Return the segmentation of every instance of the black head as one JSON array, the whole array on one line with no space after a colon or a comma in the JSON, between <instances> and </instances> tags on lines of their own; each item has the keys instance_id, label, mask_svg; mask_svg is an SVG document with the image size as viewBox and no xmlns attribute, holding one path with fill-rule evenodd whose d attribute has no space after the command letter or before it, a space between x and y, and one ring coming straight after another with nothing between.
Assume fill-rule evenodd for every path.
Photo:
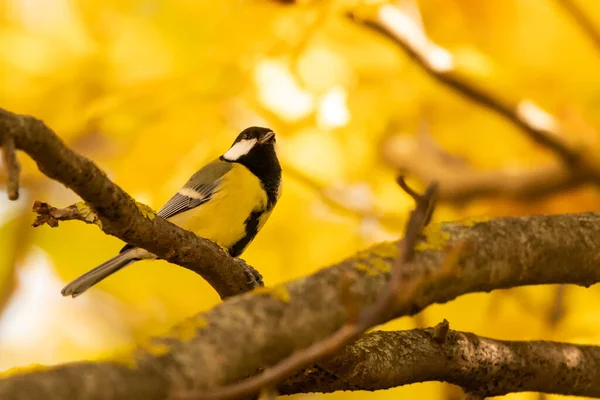
<instances>
[{"instance_id":1,"label":"black head","mask_svg":"<svg viewBox=\"0 0 600 400\"><path fill-rule=\"evenodd\" d=\"M228 151L220 157L223 161L240 163L249 169L253 174L259 178L269 197L269 201L273 207L277 199L281 182L281 168L275 150L275 134L271 129L260 127L250 127L243 130L237 137Z\"/></svg>"},{"instance_id":2,"label":"black head","mask_svg":"<svg viewBox=\"0 0 600 400\"><path fill-rule=\"evenodd\" d=\"M237 137L232 145L232 147L236 144L243 141L254 141L260 144L275 144L275 134L272 130L268 128L258 127L250 127L243 130Z\"/></svg>"}]
</instances>

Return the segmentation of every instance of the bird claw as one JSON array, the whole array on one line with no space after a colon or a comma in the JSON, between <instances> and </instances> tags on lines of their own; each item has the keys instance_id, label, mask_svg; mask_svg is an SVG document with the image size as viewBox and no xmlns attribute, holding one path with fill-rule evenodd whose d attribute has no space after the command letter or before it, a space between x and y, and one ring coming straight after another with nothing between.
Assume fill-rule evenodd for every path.
<instances>
[{"instance_id":1,"label":"bird claw","mask_svg":"<svg viewBox=\"0 0 600 400\"><path fill-rule=\"evenodd\" d=\"M241 263L248 278L247 285L255 287L263 287L264 285L263 278L259 271L254 268L248 264L242 259L238 258Z\"/></svg>"}]
</instances>

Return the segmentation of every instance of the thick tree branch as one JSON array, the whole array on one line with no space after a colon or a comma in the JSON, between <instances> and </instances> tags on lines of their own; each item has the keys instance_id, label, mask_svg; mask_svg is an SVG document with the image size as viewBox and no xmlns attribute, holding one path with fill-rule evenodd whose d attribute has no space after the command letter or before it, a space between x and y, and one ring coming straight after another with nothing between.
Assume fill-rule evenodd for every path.
<instances>
[{"instance_id":1,"label":"thick tree branch","mask_svg":"<svg viewBox=\"0 0 600 400\"><path fill-rule=\"evenodd\" d=\"M468 332L449 331L444 342L440 344L434 340L435 329L415 329L417 330L392 332L377 331L361 337L352 345L346 347L333 357L310 367L292 377L278 387L280 394L288 394L312 392L333 392L339 390L381 390L418 382L439 381L451 383L462 387L471 394L479 396L496 396L519 391L526 391L600 397L600 347L543 341L502 341L477 336Z\"/></svg>"},{"instance_id":2,"label":"thick tree branch","mask_svg":"<svg viewBox=\"0 0 600 400\"><path fill-rule=\"evenodd\" d=\"M41 172L49 177L62 183L76 193L95 211L104 232L117 237L131 244L148 250L162 258L196 272L208 281L223 298L244 292L262 284L255 279L255 271L241 260L230 257L225 251L215 244L154 215L148 208L137 203L118 186L111 182L103 172L91 161L67 148L60 138L41 121L29 116L18 115L0 108L0 143L9 143L8 151L3 147L6 153L11 153L11 144L28 154L37 164Z\"/></svg>"},{"instance_id":3,"label":"thick tree branch","mask_svg":"<svg viewBox=\"0 0 600 400\"><path fill-rule=\"evenodd\" d=\"M310 276L268 289L262 289L228 299L211 310L184 323L170 336L156 339L140 353L135 368L132 363L116 364L70 364L58 368L0 380L0 398L10 400L41 398L50 400L62 398L59 394L70 393L71 398L112 399L107 393L117 391L122 398L164 399L171 393L222 386L254 374L262 367L275 364L294 352L331 335L348 321L347 295L339 288L348 282L348 292L357 303L368 308L376 302L390 278L391 266L399 256L398 243L382 243L347 260ZM463 294L526 285L567 283L588 286L600 281L598 258L600 247L600 213L582 214L502 218L481 222L469 221L431 225L426 228L427 242L418 244L414 261L405 265L402 272L404 279L408 280L430 275L449 264L453 265L452 274L438 276L416 291L410 300L387 319L416 313L433 303L444 303Z\"/></svg>"},{"instance_id":4,"label":"thick tree branch","mask_svg":"<svg viewBox=\"0 0 600 400\"><path fill-rule=\"evenodd\" d=\"M573 170L573 174L581 175L588 180L600 185L600 163L592 151L587 151L581 146L568 140L557 119L543 110L530 100L512 101L471 81L455 68L453 57L450 52L431 41L421 27L397 5L389 4L363 5L348 15L353 20L380 33L394 42L429 75L440 83L479 105L484 107L504 118L525 133L534 141L556 153L569 168Z\"/></svg>"},{"instance_id":5,"label":"thick tree branch","mask_svg":"<svg viewBox=\"0 0 600 400\"><path fill-rule=\"evenodd\" d=\"M404 265L413 259L415 252L414 248L420 237L423 229L429 223L434 209L437 189L437 184L430 185L422 196L415 192L400 178L399 183L402 188L414 198L416 206L409 219L403 240L398 244L399 257L394 262L391 271L391 277L385 289L372 306L368 307L357 317L354 303L348 298L351 302L347 308L348 320L339 329L330 336L314 343L304 349L297 351L279 363L265 370L258 375L247 380L206 392L206 390L181 394L178 398L187 399L210 400L220 400L237 398L257 393L262 389L274 386L293 373L327 356L332 355L348 344L355 340L367 330L373 326L385 321L397 308L412 300L413 293L429 280L437 276L424 276L418 277L413 280L404 279L403 272ZM341 287L342 291L347 291L347 281ZM440 274L447 271L439 270Z\"/></svg>"}]
</instances>

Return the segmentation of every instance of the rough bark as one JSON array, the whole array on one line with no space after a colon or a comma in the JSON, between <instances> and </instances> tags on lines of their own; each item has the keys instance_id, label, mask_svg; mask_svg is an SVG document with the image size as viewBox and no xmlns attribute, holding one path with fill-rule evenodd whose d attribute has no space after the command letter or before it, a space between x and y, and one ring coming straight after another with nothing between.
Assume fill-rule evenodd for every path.
<instances>
[{"instance_id":1,"label":"rough bark","mask_svg":"<svg viewBox=\"0 0 600 400\"><path fill-rule=\"evenodd\" d=\"M135 398L164 399L166 393L194 388L205 388L230 383L255 373L261 367L274 364L293 352L329 335L340 327L347 318L346 294L340 290L343 281L357 303L365 307L373 304L389 279L389 267L397 255L397 243L383 243L338 264L306 277L269 289L261 289L228 299L211 310L183 323L172 336L157 339L140 351L137 367L126 373L122 364L74 364L21 376L10 377L0 381L0 398L12 400L31 398L59 399L55 393L69 392L72 398L102 399L115 398ZM411 302L398 309L390 318L413 314L433 303L444 303L463 294L526 285L566 283L588 286L600 280L600 213L503 218L480 222L468 221L431 226L427 230L427 242L420 245L414 261L405 266L404 273L407 278L430 274L451 262L454 274L441 276L416 291ZM149 383L142 379L130 379L129 374L142 374L161 387L147 391ZM119 391L120 397L106 397L107 386ZM598 392L587 387L591 396ZM523 387L515 387L510 391L520 391Z\"/></svg>"},{"instance_id":2,"label":"rough bark","mask_svg":"<svg viewBox=\"0 0 600 400\"><path fill-rule=\"evenodd\" d=\"M333 392L339 390L365 390L370 391L391 388L416 382L441 381L458 385L470 393L481 396L496 396L518 391L527 391L600 397L600 347L541 341L502 341L477 336L466 332L450 331L443 345L433 340L433 329L392 332L377 331L364 336L332 358L307 369L284 382L279 388L280 394L289 394L315 391L322 392Z\"/></svg>"}]
</instances>

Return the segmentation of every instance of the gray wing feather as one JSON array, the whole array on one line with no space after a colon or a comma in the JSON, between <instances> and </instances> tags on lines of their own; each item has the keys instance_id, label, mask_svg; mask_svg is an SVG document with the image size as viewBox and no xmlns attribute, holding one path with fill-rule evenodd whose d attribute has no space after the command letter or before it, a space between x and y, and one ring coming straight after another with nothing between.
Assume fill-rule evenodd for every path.
<instances>
[{"instance_id":1,"label":"gray wing feather","mask_svg":"<svg viewBox=\"0 0 600 400\"><path fill-rule=\"evenodd\" d=\"M198 194L198 198L193 198L180 193L177 193L168 200L162 208L158 211L157 215L165 219L172 217L177 214L181 213L196 207L208 201L220 186L220 180L232 167L231 163L226 162L219 160L215 160L205 166L193 175L183 187L186 189L192 189Z\"/></svg>"}]
</instances>

